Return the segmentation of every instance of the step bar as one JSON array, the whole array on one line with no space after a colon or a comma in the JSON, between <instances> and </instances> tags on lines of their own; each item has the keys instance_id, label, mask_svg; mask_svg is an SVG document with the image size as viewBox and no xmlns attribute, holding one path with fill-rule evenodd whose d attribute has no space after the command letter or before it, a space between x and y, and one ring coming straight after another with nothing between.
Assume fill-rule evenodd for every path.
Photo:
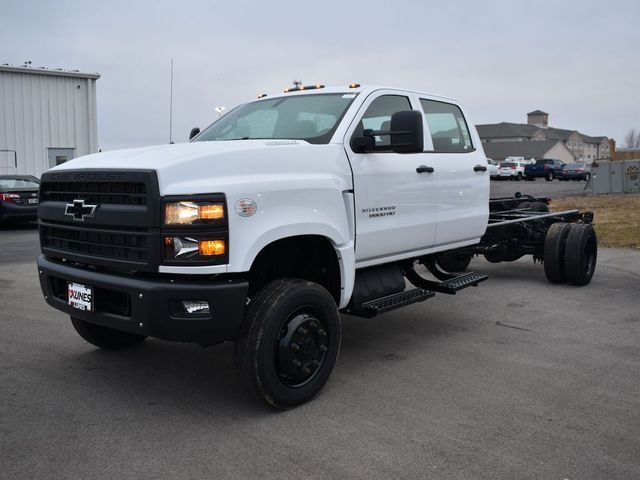
<instances>
[{"instance_id":1,"label":"step bar","mask_svg":"<svg viewBox=\"0 0 640 480\"><path fill-rule=\"evenodd\" d=\"M487 275L475 272L470 272L449 279L441 282L430 281L422 279L420 281L423 288L417 288L374 299L355 306L350 305L345 308L343 312L351 315L369 318L415 303L424 301L435 296L436 292L448 294L453 294L465 288L472 286L476 286L480 283L488 279Z\"/></svg>"}]
</instances>

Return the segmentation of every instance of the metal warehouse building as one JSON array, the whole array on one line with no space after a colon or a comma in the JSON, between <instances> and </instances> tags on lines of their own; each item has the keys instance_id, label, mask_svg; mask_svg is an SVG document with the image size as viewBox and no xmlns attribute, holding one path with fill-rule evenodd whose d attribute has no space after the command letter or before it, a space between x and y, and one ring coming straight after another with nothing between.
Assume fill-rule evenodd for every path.
<instances>
[{"instance_id":1,"label":"metal warehouse building","mask_svg":"<svg viewBox=\"0 0 640 480\"><path fill-rule=\"evenodd\" d=\"M96 93L96 79L101 78L99 74L65 70L1 65L0 70L0 174L30 174L38 177L46 170L72 158L97 151Z\"/></svg>"}]
</instances>

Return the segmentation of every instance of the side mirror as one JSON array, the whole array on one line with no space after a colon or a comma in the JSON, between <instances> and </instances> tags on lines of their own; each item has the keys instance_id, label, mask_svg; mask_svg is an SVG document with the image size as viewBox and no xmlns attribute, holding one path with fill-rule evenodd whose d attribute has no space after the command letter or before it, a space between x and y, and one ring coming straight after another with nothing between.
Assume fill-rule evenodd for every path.
<instances>
[{"instance_id":1,"label":"side mirror","mask_svg":"<svg viewBox=\"0 0 640 480\"><path fill-rule=\"evenodd\" d=\"M199 127L195 127L193 128L192 128L189 136L189 140L191 140L197 135L200 133L200 129Z\"/></svg>"},{"instance_id":2,"label":"side mirror","mask_svg":"<svg viewBox=\"0 0 640 480\"><path fill-rule=\"evenodd\" d=\"M370 134L371 130L365 130L363 136L355 137L352 140L351 145L354 152L361 153L372 150L375 146L375 138Z\"/></svg>"},{"instance_id":3,"label":"side mirror","mask_svg":"<svg viewBox=\"0 0 640 480\"><path fill-rule=\"evenodd\" d=\"M390 128L391 132L391 149L397 153L417 153L422 152L424 148L423 127L423 116L421 112L414 110L402 111L397 112L392 115Z\"/></svg>"}]
</instances>

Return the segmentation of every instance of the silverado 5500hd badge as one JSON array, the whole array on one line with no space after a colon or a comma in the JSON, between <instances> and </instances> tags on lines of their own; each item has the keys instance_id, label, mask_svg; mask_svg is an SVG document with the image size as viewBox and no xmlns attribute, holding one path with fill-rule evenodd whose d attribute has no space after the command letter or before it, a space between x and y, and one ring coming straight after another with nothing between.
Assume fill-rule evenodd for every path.
<instances>
[{"instance_id":1,"label":"silverado 5500hd badge","mask_svg":"<svg viewBox=\"0 0 640 480\"><path fill-rule=\"evenodd\" d=\"M388 206L367 208L363 208L361 211L362 214L368 214L369 218L382 217L395 215L396 205L391 205L393 206Z\"/></svg>"}]
</instances>

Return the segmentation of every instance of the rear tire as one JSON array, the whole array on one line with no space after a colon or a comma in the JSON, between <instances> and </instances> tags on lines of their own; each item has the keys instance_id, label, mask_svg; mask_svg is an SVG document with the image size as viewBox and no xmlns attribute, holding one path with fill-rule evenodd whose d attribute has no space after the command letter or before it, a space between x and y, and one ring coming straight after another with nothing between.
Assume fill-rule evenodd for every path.
<instances>
[{"instance_id":1,"label":"rear tire","mask_svg":"<svg viewBox=\"0 0 640 480\"><path fill-rule=\"evenodd\" d=\"M521 172L518 172L518 173L516 177L516 181L521 181L523 178L523 176Z\"/></svg>"},{"instance_id":2,"label":"rear tire","mask_svg":"<svg viewBox=\"0 0 640 480\"><path fill-rule=\"evenodd\" d=\"M142 335L138 335L97 325L72 316L70 318L74 328L81 337L88 342L104 350L117 350L136 345L144 341L147 337Z\"/></svg>"},{"instance_id":3,"label":"rear tire","mask_svg":"<svg viewBox=\"0 0 640 480\"><path fill-rule=\"evenodd\" d=\"M565 248L568 234L571 229L572 225L567 223L562 223L558 222L551 225L546 234L544 246L544 251L543 262L545 274L549 282L558 284L566 281L564 261L565 255Z\"/></svg>"},{"instance_id":4,"label":"rear tire","mask_svg":"<svg viewBox=\"0 0 640 480\"><path fill-rule=\"evenodd\" d=\"M327 381L336 362L339 351L341 338L341 321L335 301L325 288L315 283L298 279L283 279L274 281L263 287L249 304L243 328L235 346L235 362L240 379L261 399L277 409L285 410L307 402L319 392Z\"/></svg>"},{"instance_id":5,"label":"rear tire","mask_svg":"<svg viewBox=\"0 0 640 480\"><path fill-rule=\"evenodd\" d=\"M566 243L564 259L564 269L566 278L569 283L580 286L586 285L590 282L595 270L597 258L597 239L595 231L591 224L572 224Z\"/></svg>"}]
</instances>

